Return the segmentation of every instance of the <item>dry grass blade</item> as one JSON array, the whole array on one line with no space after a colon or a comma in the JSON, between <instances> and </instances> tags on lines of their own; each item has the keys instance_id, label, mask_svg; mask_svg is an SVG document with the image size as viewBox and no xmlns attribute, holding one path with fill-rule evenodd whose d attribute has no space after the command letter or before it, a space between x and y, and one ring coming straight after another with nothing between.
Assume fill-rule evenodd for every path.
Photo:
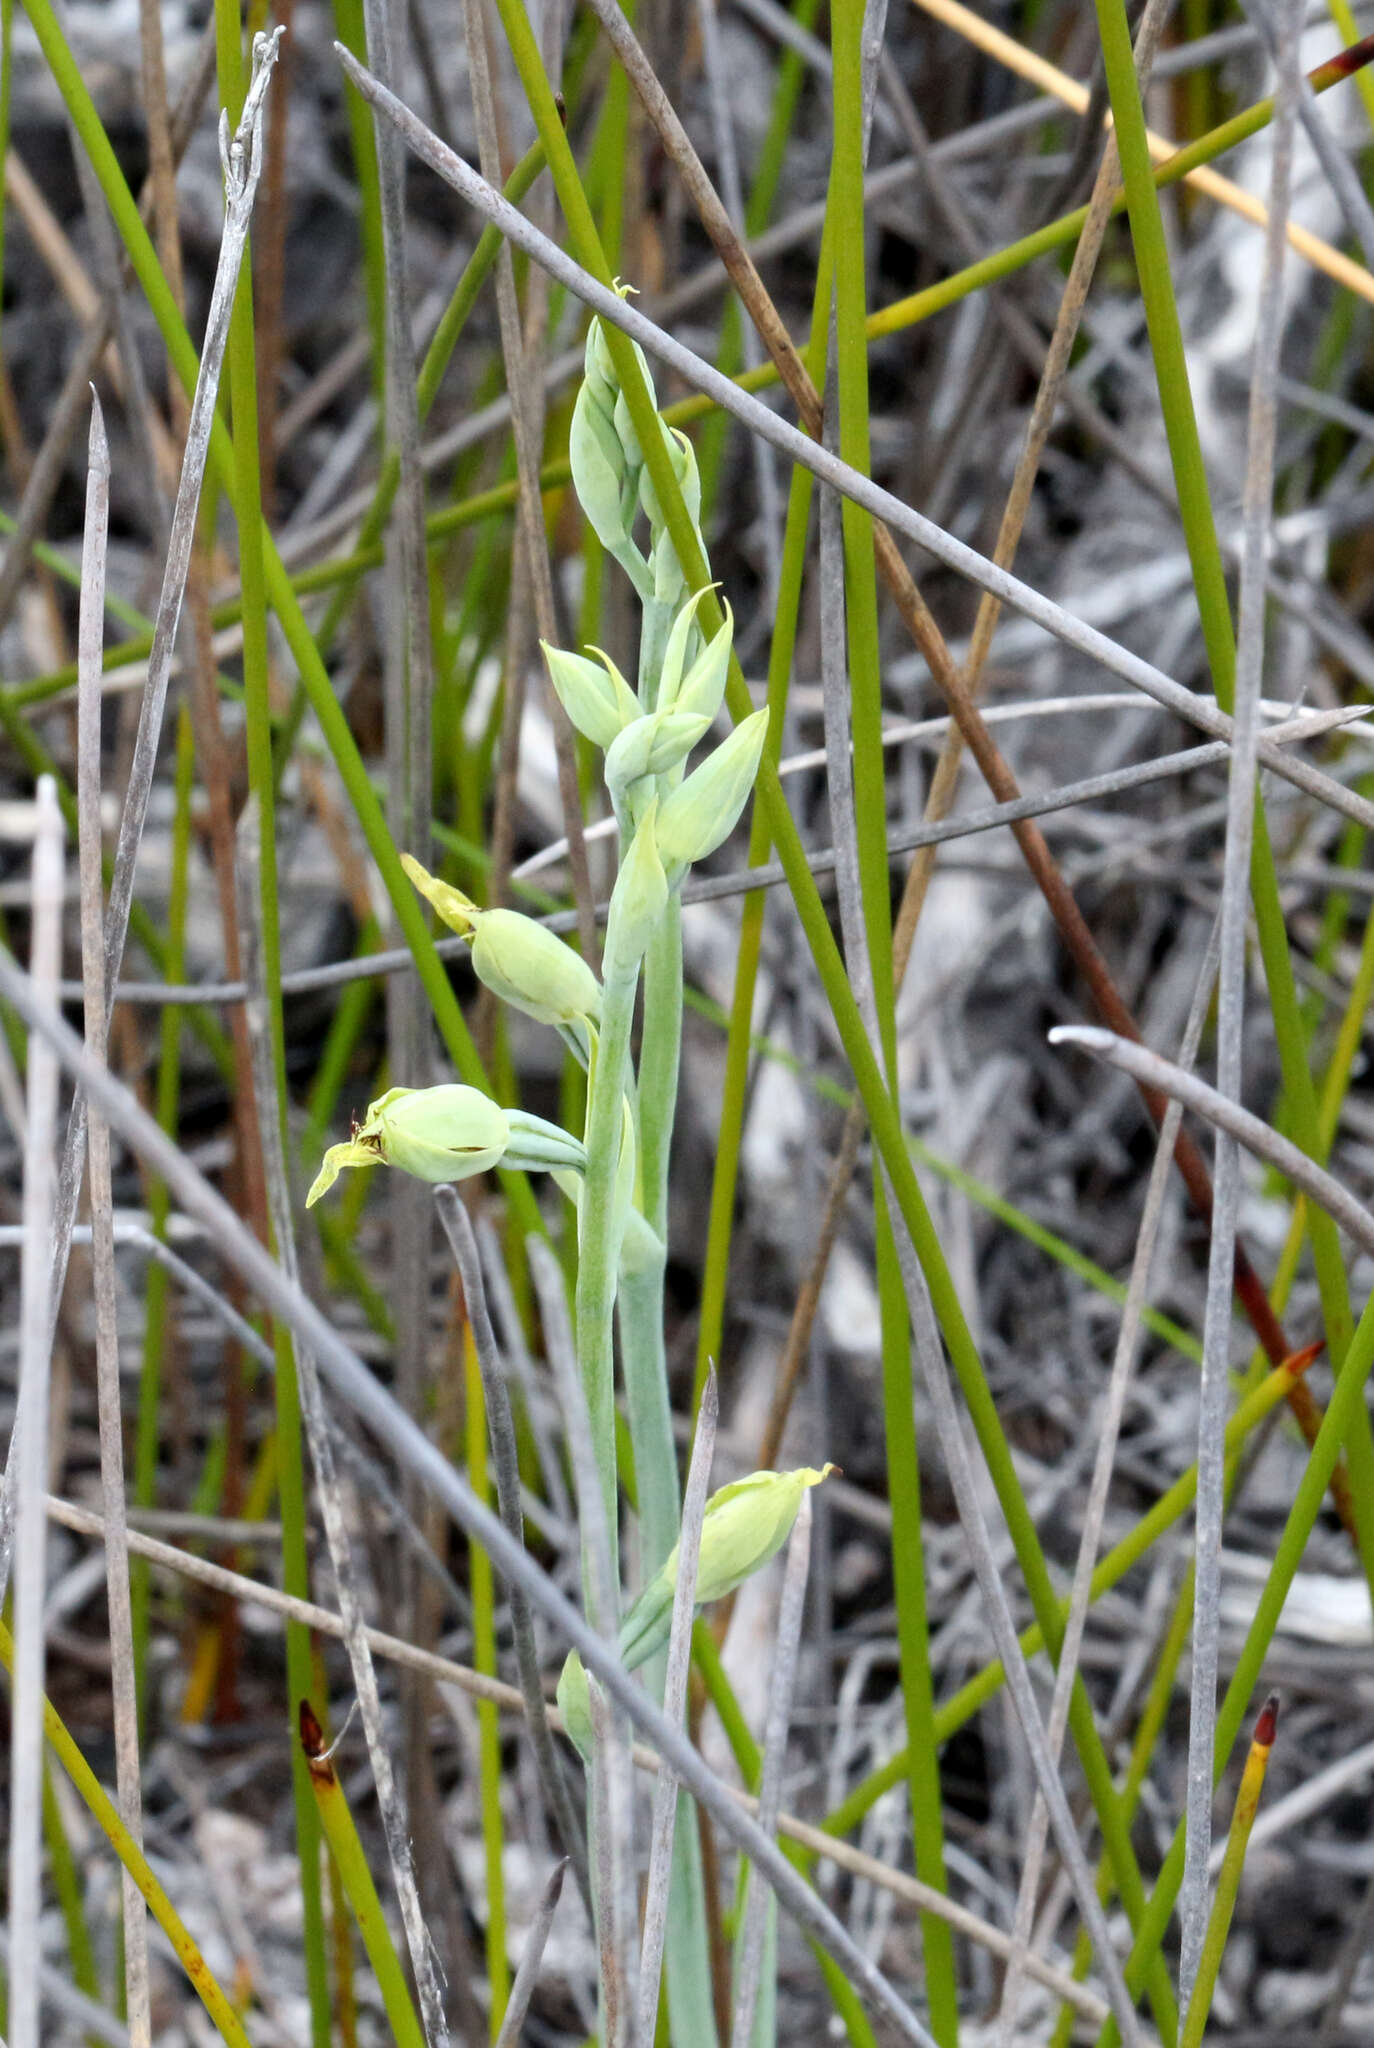
<instances>
[{"instance_id":1,"label":"dry grass blade","mask_svg":"<svg viewBox=\"0 0 1374 2048\"><path fill-rule=\"evenodd\" d=\"M505 2015L494 2048L518 2048L521 2032L537 1982L544 1951L562 1890L566 1862L560 1862L552 1871L546 1883L535 1918L527 1935L525 1948L511 1990Z\"/></svg>"},{"instance_id":2,"label":"dry grass blade","mask_svg":"<svg viewBox=\"0 0 1374 2048\"><path fill-rule=\"evenodd\" d=\"M900 1212L891 1204L895 1243L911 1319L915 1352L930 1403L990 1629L1005 1671L1007 1687L1029 1750L1038 1788L1044 1798L1055 1840L1073 1887L1075 1898L1107 1983L1109 2001L1126 2048L1141 2048L1142 2038L1136 2014L1055 1761L1051 1755L987 1525L970 1454L964 1438L938 1328L914 1245Z\"/></svg>"},{"instance_id":3,"label":"dry grass blade","mask_svg":"<svg viewBox=\"0 0 1374 2048\"><path fill-rule=\"evenodd\" d=\"M51 1241L59 1065L51 1043L36 1033L29 1041L23 1217L25 1228L19 1338L19 1400L11 1453L15 1481L14 1671L11 1697L9 1883L8 2038L13 2048L39 2048L39 1928L42 1906L41 1790L44 1758L45 1581L49 1387L51 1354L49 1245ZM63 889L63 825L54 782L46 776L38 783L31 891L31 984L45 1007L53 1002L60 968Z\"/></svg>"},{"instance_id":4,"label":"dry grass blade","mask_svg":"<svg viewBox=\"0 0 1374 2048\"><path fill-rule=\"evenodd\" d=\"M106 1524L106 1570L118 1802L121 1817L137 1844L143 1842L137 1701L125 1507L123 1436L109 1131L98 1110L88 1115L88 1149L102 1505ZM85 1036L91 1058L103 1064L107 1057L101 842L101 664L109 509L110 455L99 402L93 391L79 626L78 773L79 857ZM122 1872L125 1989L131 2048L150 2048L151 2026L145 1905L130 1871Z\"/></svg>"},{"instance_id":5,"label":"dry grass blade","mask_svg":"<svg viewBox=\"0 0 1374 2048\"><path fill-rule=\"evenodd\" d=\"M687 1476L678 1544L678 1573L675 1588L663 1694L663 1714L674 1727L682 1726L686 1703L699 1550L718 1418L718 1385L714 1367L708 1373L697 1416L695 1437ZM674 1831L678 1801L677 1781L670 1770L661 1767L655 1788L643 1920L638 1996L638 2042L646 2048L654 2036L667 1925Z\"/></svg>"},{"instance_id":6,"label":"dry grass blade","mask_svg":"<svg viewBox=\"0 0 1374 2048\"><path fill-rule=\"evenodd\" d=\"M1097 1445L1051 1705L1048 1736L1051 1753L1057 1758L1061 1752L1091 1594L1091 1582L1105 1516L1118 1438L1135 1361L1182 1109L1172 1100L1160 1127L1140 1221L1110 1376L1095 1429ZM1000 2022L1002 2048L1008 2048L1013 2038L1044 1849L1047 1818L1042 1800L1037 1797L1014 1921L1014 1950L1004 1989ZM1192 1067L1209 1009L1219 947L1215 926L1206 946L1180 1050L1180 1065L1185 1072Z\"/></svg>"}]
</instances>

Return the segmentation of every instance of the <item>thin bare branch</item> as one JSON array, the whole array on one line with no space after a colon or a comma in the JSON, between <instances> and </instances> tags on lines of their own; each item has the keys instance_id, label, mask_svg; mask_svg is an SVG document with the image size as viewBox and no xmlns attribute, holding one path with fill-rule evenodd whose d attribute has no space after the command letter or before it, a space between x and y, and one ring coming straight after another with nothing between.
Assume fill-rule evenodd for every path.
<instances>
[{"instance_id":1,"label":"thin bare branch","mask_svg":"<svg viewBox=\"0 0 1374 2048\"><path fill-rule=\"evenodd\" d=\"M535 1918L527 1934L525 1947L511 1990L495 2048L518 2048L521 2032L538 1979L544 1951L562 1890L567 1864L565 1860L555 1866L546 1883Z\"/></svg>"},{"instance_id":2,"label":"thin bare branch","mask_svg":"<svg viewBox=\"0 0 1374 2048\"><path fill-rule=\"evenodd\" d=\"M42 1874L41 1806L45 1651L44 1620L50 1365L51 1361L49 1244L52 1224L59 1063L51 1040L37 1033L29 1039L23 1217L26 1233L22 1265L19 1341L19 1396L10 1457L15 1479L14 1665L11 1687L8 2004L8 2037L13 2048L39 2048L39 1975ZM45 776L38 782L31 889L31 978L22 977L45 1010L53 1005L60 968L63 889L63 823L54 780Z\"/></svg>"},{"instance_id":3,"label":"thin bare branch","mask_svg":"<svg viewBox=\"0 0 1374 2048\"><path fill-rule=\"evenodd\" d=\"M1238 1106L1242 1097L1247 938L1266 609L1266 560L1273 494L1277 407L1275 389L1284 324L1283 283L1297 93L1301 0L1283 0L1270 192L1251 387L1232 744L1221 900L1217 1019L1218 1093ZM1222 1124L1215 1137L1214 1194L1205 1310L1198 1424L1198 1479L1195 1518L1195 1577L1184 1867L1178 1902L1181 1932L1179 2004L1188 2009L1209 1918L1209 1861L1219 1658L1221 1545L1225 1497L1225 1424L1229 1399L1235 1256L1241 1188L1239 1145Z\"/></svg>"},{"instance_id":4,"label":"thin bare branch","mask_svg":"<svg viewBox=\"0 0 1374 2048\"><path fill-rule=\"evenodd\" d=\"M334 1444L315 1357L308 1343L296 1343L295 1358L301 1402L356 1692L428 2047L443 2048L448 2036L437 1966L416 1885L405 1804L394 1777L377 1682L358 1593L352 1550L334 1459ZM283 1275L298 1286L295 1234L282 1134L283 1109L276 1088L268 992L264 984L260 910L261 852L256 793L247 803L239 829L239 925L245 965L252 993L246 1005L253 1055L255 1085L272 1236Z\"/></svg>"},{"instance_id":5,"label":"thin bare branch","mask_svg":"<svg viewBox=\"0 0 1374 2048\"><path fill-rule=\"evenodd\" d=\"M126 1525L122 1413L109 1130L98 1110L87 1118L102 1505L106 1524L106 1574L118 1801L121 1817L137 1844L143 1839L138 1720ZM107 1059L101 827L101 673L109 509L110 455L98 396L93 391L78 638L78 819L85 1042L91 1057L102 1065ZM131 1874L125 1869L122 1880L126 2008L132 2048L148 2048L152 2040L145 1903Z\"/></svg>"}]
</instances>

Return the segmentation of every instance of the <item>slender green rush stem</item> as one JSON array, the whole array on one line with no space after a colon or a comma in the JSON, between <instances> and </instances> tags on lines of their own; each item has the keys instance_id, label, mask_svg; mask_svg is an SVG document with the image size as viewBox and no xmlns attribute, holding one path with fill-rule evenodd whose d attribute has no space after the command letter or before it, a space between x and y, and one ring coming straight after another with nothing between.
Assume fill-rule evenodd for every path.
<instances>
[{"instance_id":1,"label":"slender green rush stem","mask_svg":"<svg viewBox=\"0 0 1374 2048\"><path fill-rule=\"evenodd\" d=\"M884 1421L901 1684L910 1766L909 1802L918 1876L938 1890L947 1890L938 1755L933 1733L934 1697L926 1606L919 1464L912 1393L912 1358L909 1314L882 1177L874 1174L875 1256L881 1327ZM897 1085L895 995L875 557L871 518L847 499L842 506L853 762L853 803L869 977L887 1082L895 1100ZM861 49L863 0L840 0L831 12L834 65L834 141L830 203L834 226L837 383L841 456L866 475L870 466L868 365L865 329L865 233ZM943 2048L956 2048L959 2034L958 1983L951 1929L938 1915L922 1914L926 1991L933 2035Z\"/></svg>"},{"instance_id":2,"label":"slender green rush stem","mask_svg":"<svg viewBox=\"0 0 1374 2048\"><path fill-rule=\"evenodd\" d=\"M275 1113L286 1138L286 1076L269 695L266 594L262 558L262 517L251 260L246 252L237 287L228 348L229 391L235 434L232 497L237 522L244 611L243 666L249 787L257 802L260 845L260 930L276 1104L259 1106L259 1114ZM278 1321L274 1326L278 1496L282 1528L282 1568L285 1590L302 1599L310 1598L303 1440L294 1349L288 1330ZM330 2031L328 1957L320 1873L320 1829L305 1759L292 1743L292 1779L301 1880L305 1962L314 2048L328 2048ZM221 99L234 123L243 105L244 90L239 11L233 0L216 0L215 17ZM312 1686L310 1634L303 1624L289 1621L286 1632L287 1673L291 1702L307 1700Z\"/></svg>"},{"instance_id":3,"label":"slender green rush stem","mask_svg":"<svg viewBox=\"0 0 1374 2048\"><path fill-rule=\"evenodd\" d=\"M424 2038L410 1994L406 1975L389 1930L363 1847L334 1769L325 1751L322 1730L307 1700L300 1700L298 1712L299 1739L291 1745L304 1766L319 1821L374 1972L396 2048L425 2048Z\"/></svg>"},{"instance_id":4,"label":"slender green rush stem","mask_svg":"<svg viewBox=\"0 0 1374 2048\"><path fill-rule=\"evenodd\" d=\"M56 1710L44 1700L44 1734L87 1809L126 1869L130 1871L151 1913L168 1940L227 2048L253 2048L233 2004L225 1995L141 1851ZM14 1644L8 1627L0 1620L0 1662L12 1679Z\"/></svg>"}]
</instances>

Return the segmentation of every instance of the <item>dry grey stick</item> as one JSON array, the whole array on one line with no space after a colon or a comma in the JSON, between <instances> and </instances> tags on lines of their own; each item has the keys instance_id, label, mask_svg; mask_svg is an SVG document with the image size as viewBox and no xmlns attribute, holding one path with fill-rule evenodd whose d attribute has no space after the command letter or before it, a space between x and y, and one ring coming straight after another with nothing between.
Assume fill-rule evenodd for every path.
<instances>
[{"instance_id":1,"label":"dry grey stick","mask_svg":"<svg viewBox=\"0 0 1374 2048\"><path fill-rule=\"evenodd\" d=\"M503 1333L506 1356L510 1359L523 1394L547 1500L554 1517L573 1542L575 1519L560 1459L551 1434L547 1403L542 1400L498 1238L487 1215L480 1215L475 1226L489 1306L494 1306Z\"/></svg>"},{"instance_id":2,"label":"dry grey stick","mask_svg":"<svg viewBox=\"0 0 1374 2048\"><path fill-rule=\"evenodd\" d=\"M783 1772L799 1651L811 1546L812 1508L810 1492L804 1493L788 1546L769 1699L757 1817L761 1827L771 1834L776 1831L780 1807ZM735 1990L732 2048L750 2048L760 1984L767 1922L775 1903L750 1873L747 1877L744 1931Z\"/></svg>"},{"instance_id":3,"label":"dry grey stick","mask_svg":"<svg viewBox=\"0 0 1374 2048\"><path fill-rule=\"evenodd\" d=\"M663 1690L663 1713L674 1727L682 1727L686 1705L699 1552L718 1417L718 1386L715 1367L710 1365L699 1406L678 1537L678 1563ZM655 1785L639 1976L637 2048L651 2048L657 2018L670 1889L673 1842L678 1800L678 1782L669 1768L662 1767Z\"/></svg>"},{"instance_id":4,"label":"dry grey stick","mask_svg":"<svg viewBox=\"0 0 1374 2048\"><path fill-rule=\"evenodd\" d=\"M1149 663L965 545L802 433L606 287L544 236L371 76L342 45L335 43L336 55L356 89L393 119L413 152L505 235L605 321L641 344L648 353L833 489L842 493L955 573L979 587L1199 729L1229 740L1232 720ZM1259 743L1263 764L1320 802L1369 829L1374 829L1374 805L1305 763L1287 758L1267 737Z\"/></svg>"},{"instance_id":5,"label":"dry grey stick","mask_svg":"<svg viewBox=\"0 0 1374 2048\"><path fill-rule=\"evenodd\" d=\"M139 1845L143 1840L138 1724L128 1560L109 1126L97 1110L87 1120L102 1506L106 1524L106 1572L118 1805L123 1822ZM100 403L93 389L78 635L78 825L85 1038L90 1056L103 1065L107 1059L107 1022L104 957L101 821L101 674L109 505L110 460ZM126 2005L132 2048L149 2048L151 2033L146 1908L130 1871L121 1871Z\"/></svg>"},{"instance_id":6,"label":"dry grey stick","mask_svg":"<svg viewBox=\"0 0 1374 2048\"><path fill-rule=\"evenodd\" d=\"M1098 1441L1051 1703L1048 1738L1052 1756L1060 1756L1091 1595L1091 1585L1104 1521L1117 1441L1136 1356L1165 1197L1171 1177L1181 1106L1172 1100L1161 1122L1145 1196L1110 1376L1096 1428ZM1013 2041L1046 1836L1047 1817L1042 1800L1037 1794L1013 1927L1013 1952L1004 1985L1000 2023L1000 2048L1009 2048ZM1213 923L1180 1048L1180 1066L1186 1071L1192 1067L1209 1007L1219 948L1219 925Z\"/></svg>"},{"instance_id":7,"label":"dry grey stick","mask_svg":"<svg viewBox=\"0 0 1374 2048\"><path fill-rule=\"evenodd\" d=\"M37 1033L29 1038L23 1217L26 1233L22 1265L19 1341L19 1390L10 1461L16 1476L15 1569L11 1695L8 2006L10 2048L39 2048L39 1924L42 1905L41 1791L44 1756L43 1725L45 1645L44 1621L50 1360L48 1243L52 1222L59 1066L51 1041ZM54 780L46 775L38 781L31 886L31 984L40 1003L52 1006L60 971L63 892L63 823Z\"/></svg>"},{"instance_id":8,"label":"dry grey stick","mask_svg":"<svg viewBox=\"0 0 1374 2048\"><path fill-rule=\"evenodd\" d=\"M593 1677L588 1682L594 1742L590 1857L605 2029L613 2048L633 2040L635 1961L633 1946L634 1915L632 1765L624 1711L609 1707ZM549 1244L532 1236L526 1245L548 1351L564 1417L582 1527L589 1620L608 1656L618 1661L619 1598L612 1563L612 1552L584 1388L578 1369L562 1271Z\"/></svg>"},{"instance_id":9,"label":"dry grey stick","mask_svg":"<svg viewBox=\"0 0 1374 2048\"><path fill-rule=\"evenodd\" d=\"M105 998L108 1009L117 988L133 892L136 862L154 776L168 684L235 291L259 173L263 105L281 31L254 38L253 75L239 126L231 140L226 115L221 115L220 148L226 191L225 223L187 437L124 810L121 819L105 926ZM58 1313L80 1192L85 1145L85 1101L78 1090L68 1119L51 1240L50 1319ZM12 1485L8 1467L0 1507L0 1597L7 1581L13 1533Z\"/></svg>"},{"instance_id":10,"label":"dry grey stick","mask_svg":"<svg viewBox=\"0 0 1374 2048\"><path fill-rule=\"evenodd\" d=\"M499 1512L513 1539L525 1544L517 1443L507 1387L488 1311L478 1244L466 1209L452 1186L441 1186L435 1190L435 1203L459 1272L483 1386ZM523 1588L512 1585L509 1595L512 1627L521 1694L539 1778L590 1917L591 1903L584 1837L549 1729L533 1619Z\"/></svg>"},{"instance_id":11,"label":"dry grey stick","mask_svg":"<svg viewBox=\"0 0 1374 2048\"><path fill-rule=\"evenodd\" d=\"M1144 1046L1118 1038L1102 1026L1057 1026L1048 1034L1051 1044L1072 1044L1175 1099L1233 1137L1244 1148L1289 1179L1325 1211L1366 1252L1374 1257L1374 1215L1328 1172L1263 1121L1193 1075L1187 1073Z\"/></svg>"},{"instance_id":12,"label":"dry grey stick","mask_svg":"<svg viewBox=\"0 0 1374 2048\"><path fill-rule=\"evenodd\" d=\"M1265 627L1267 550L1273 493L1276 428L1276 384L1284 321L1283 288L1297 91L1301 0L1282 0L1271 178L1251 387L1235 676L1235 699L1221 900L1217 1016L1217 1078L1219 1095L1238 1105L1242 1098L1247 936ZM1219 1654L1221 1545L1225 1497L1225 1426L1229 1400L1235 1252L1241 1189L1239 1146L1224 1126L1217 1130L1198 1422L1195 1570L1184 1868L1178 1902L1181 1936L1179 1999L1187 2010L1207 1928Z\"/></svg>"},{"instance_id":13,"label":"dry grey stick","mask_svg":"<svg viewBox=\"0 0 1374 2048\"><path fill-rule=\"evenodd\" d=\"M10 1003L30 1030L54 1047L63 1067L104 1111L110 1124L167 1187L178 1206L208 1233L266 1310L283 1320L311 1351L334 1389L389 1453L415 1477L471 1539L482 1545L507 1583L518 1579L547 1620L573 1645L616 1702L680 1777L686 1790L718 1821L726 1836L764 1873L788 1912L834 1957L860 1996L888 2017L903 2040L931 2048L931 2036L892 1984L704 1762L682 1732L673 1728L588 1622L522 1548L513 1544L502 1524L297 1285L292 1283L232 1209L122 1084L87 1058L82 1044L51 1000L44 1001L6 947L0 944L0 998ZM563 1343L568 1341L566 1302L561 1304ZM538 1261L539 1241L531 1240L531 1257ZM561 1276L554 1261L553 1274L561 1294Z\"/></svg>"},{"instance_id":14,"label":"dry grey stick","mask_svg":"<svg viewBox=\"0 0 1374 2048\"><path fill-rule=\"evenodd\" d=\"M566 1859L555 1866L548 1879L534 1920L527 1935L524 1951L510 1991L507 2007L494 2048L518 2048L522 2029L537 1982L544 1951L562 1889L567 1864Z\"/></svg>"},{"instance_id":15,"label":"dry grey stick","mask_svg":"<svg viewBox=\"0 0 1374 2048\"><path fill-rule=\"evenodd\" d=\"M374 1666L358 1594L351 1546L334 1460L334 1443L314 1355L308 1343L296 1342L295 1352L301 1407L315 1473L346 1643L428 2047L446 2048L448 2034L436 1963L416 1887L404 1801L395 1783ZM260 913L261 860L259 815L256 792L246 804L238 830L239 910L241 945L250 992L246 1004L270 1223L278 1261L288 1282L299 1285L293 1216L282 1136L282 1108L277 1091L268 996L264 985Z\"/></svg>"}]
</instances>

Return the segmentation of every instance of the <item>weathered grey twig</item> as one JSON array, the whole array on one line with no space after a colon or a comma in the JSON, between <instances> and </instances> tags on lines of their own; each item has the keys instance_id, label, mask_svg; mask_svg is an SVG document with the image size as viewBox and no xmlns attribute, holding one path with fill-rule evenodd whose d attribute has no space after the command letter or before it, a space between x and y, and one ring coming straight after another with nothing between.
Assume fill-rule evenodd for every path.
<instances>
[{"instance_id":1,"label":"weathered grey twig","mask_svg":"<svg viewBox=\"0 0 1374 2048\"><path fill-rule=\"evenodd\" d=\"M436 1188L435 1204L459 1272L483 1386L499 1512L513 1540L525 1544L517 1444L508 1391L488 1312L478 1244L466 1209L452 1186ZM510 1586L510 1610L520 1688L540 1782L590 1915L591 1903L584 1837L549 1730L533 1618L523 1587Z\"/></svg>"},{"instance_id":2,"label":"weathered grey twig","mask_svg":"<svg viewBox=\"0 0 1374 2048\"><path fill-rule=\"evenodd\" d=\"M678 1541L678 1564L663 1690L663 1713L672 1726L681 1727L685 1712L700 1541L718 1418L718 1385L715 1369L710 1367L702 1395L685 1489ZM654 2037L667 1926L674 1832L678 1800L677 1780L669 1769L661 1768L655 1788L645 1897L638 1994L638 2043L647 2047Z\"/></svg>"},{"instance_id":3,"label":"weathered grey twig","mask_svg":"<svg viewBox=\"0 0 1374 2048\"><path fill-rule=\"evenodd\" d=\"M1143 1079L1232 1136L1244 1148L1289 1179L1332 1218L1365 1251L1374 1256L1374 1215L1331 1175L1287 1139L1214 1088L1148 1049L1097 1026L1058 1025L1049 1033L1050 1043L1075 1045L1139 1080Z\"/></svg>"},{"instance_id":4,"label":"weathered grey twig","mask_svg":"<svg viewBox=\"0 0 1374 2048\"><path fill-rule=\"evenodd\" d=\"M436 1963L416 1885L404 1802L394 1778L375 1672L356 1583L351 1546L334 1460L334 1445L315 1358L308 1342L297 1342L295 1352L301 1408L314 1467L348 1653L399 1904L429 2048L444 2048L448 2035ZM295 1234L273 1057L269 997L263 982L260 903L261 857L256 793L245 807L238 834L239 920L244 961L251 992L246 1005L270 1220L277 1256L287 1281L298 1286Z\"/></svg>"},{"instance_id":5,"label":"weathered grey twig","mask_svg":"<svg viewBox=\"0 0 1374 2048\"><path fill-rule=\"evenodd\" d=\"M10 1462L15 1475L15 1579L13 1609L14 1662L11 1683L8 2010L11 2048L39 2048L39 1974L42 1885L41 1794L44 1759L43 1722L45 1651L44 1622L49 1385L51 1360L49 1234L52 1224L59 1062L52 1040L36 1032L29 1040L23 1215L26 1234L22 1265L19 1340L19 1395ZM45 1009L53 1004L60 967L63 888L63 823L54 779L44 776L38 782L31 887L31 979L22 977Z\"/></svg>"},{"instance_id":6,"label":"weathered grey twig","mask_svg":"<svg viewBox=\"0 0 1374 2048\"><path fill-rule=\"evenodd\" d=\"M522 2029L537 1982L544 1951L560 1897L567 1864L566 1860L555 1866L546 1883L535 1918L528 1932L524 1949L511 1990L495 2048L518 2048Z\"/></svg>"},{"instance_id":7,"label":"weathered grey twig","mask_svg":"<svg viewBox=\"0 0 1374 2048\"><path fill-rule=\"evenodd\" d=\"M1229 739L1232 721L1165 674L962 543L783 420L605 286L540 233L359 65L341 44L335 53L356 88L394 120L411 149L503 233L602 318L641 344L646 351L813 474L954 571L1201 730ZM1306 764L1287 758L1266 737L1259 745L1263 764L1321 802L1370 829L1374 827L1374 806Z\"/></svg>"},{"instance_id":8,"label":"weathered grey twig","mask_svg":"<svg viewBox=\"0 0 1374 2048\"><path fill-rule=\"evenodd\" d=\"M789 1542L779 1613L759 1792L758 1821L770 1834L776 1830L799 1650L810 1557L812 1521L811 1494L805 1492ZM743 1937L738 1958L731 2048L751 2048L768 1920L775 1903L750 1874L746 1880L746 1901Z\"/></svg>"},{"instance_id":9,"label":"weathered grey twig","mask_svg":"<svg viewBox=\"0 0 1374 2048\"><path fill-rule=\"evenodd\" d=\"M254 74L240 123L232 139L222 115L220 141L226 192L225 223L185 450L126 799L120 827L105 926L105 984L107 1008L118 984L133 892L135 868L155 770L165 702L235 290L259 174L262 110L281 31L254 39ZM51 1318L58 1312L80 1191L85 1145L85 1104L78 1091L68 1121L51 1236L52 1280L49 1296ZM0 1503L0 1594L7 1578L12 1534L11 1490L8 1476Z\"/></svg>"},{"instance_id":10,"label":"weathered grey twig","mask_svg":"<svg viewBox=\"0 0 1374 2048\"><path fill-rule=\"evenodd\" d=\"M1242 1097L1247 938L1265 629L1267 546L1272 505L1276 430L1276 384L1284 322L1283 287L1299 72L1297 53L1302 0L1283 0L1270 190L1251 385L1232 744L1221 900L1217 1016L1218 1094L1238 1106ZM1225 1424L1229 1400L1235 1252L1241 1190L1239 1146L1229 1130L1217 1126L1198 1422L1198 1475L1195 1517L1195 1574L1184 1868L1178 1903L1181 1932L1179 1991L1181 2009L1189 2006L1207 1927L1219 1653L1221 1544L1225 1499Z\"/></svg>"},{"instance_id":11,"label":"weathered grey twig","mask_svg":"<svg viewBox=\"0 0 1374 2048\"><path fill-rule=\"evenodd\" d=\"M106 1524L106 1574L118 1801L121 1817L137 1844L143 1840L138 1723L127 1540L109 1126L96 1110L87 1119L102 1505ZM107 1022L104 956L101 821L101 673L109 509L110 455L98 397L93 392L78 634L78 823L85 1042L91 1057L102 1065L107 1060ZM150 2048L151 2030L146 1911L141 1893L127 1868L122 1875L126 2007L132 2048Z\"/></svg>"}]
</instances>

